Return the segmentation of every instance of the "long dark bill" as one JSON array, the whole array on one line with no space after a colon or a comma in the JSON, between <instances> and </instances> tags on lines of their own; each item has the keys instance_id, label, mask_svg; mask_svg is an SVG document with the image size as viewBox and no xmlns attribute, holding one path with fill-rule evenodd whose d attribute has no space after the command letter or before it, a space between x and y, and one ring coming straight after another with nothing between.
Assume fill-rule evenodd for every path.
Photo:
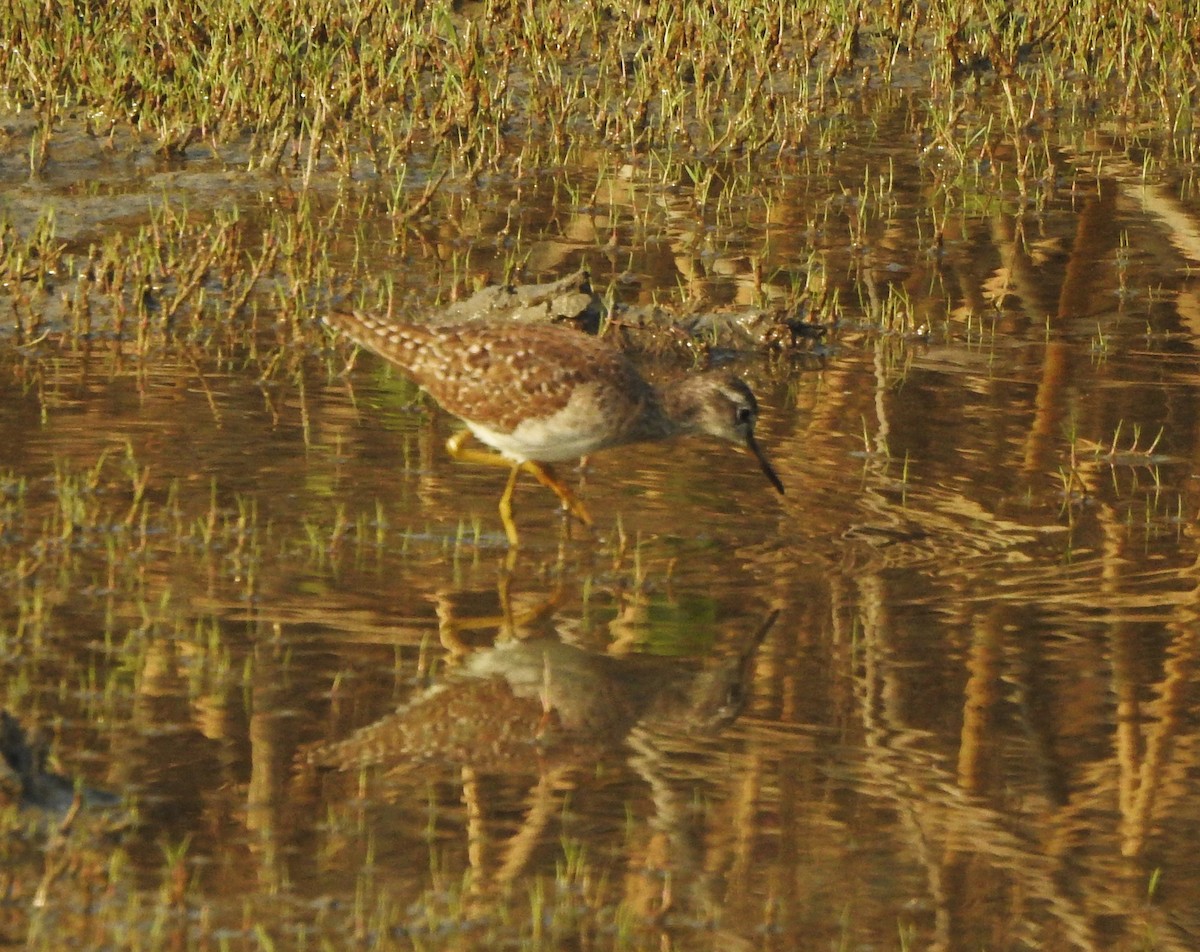
<instances>
[{"instance_id":1,"label":"long dark bill","mask_svg":"<svg viewBox=\"0 0 1200 952\"><path fill-rule=\"evenodd\" d=\"M781 495L785 493L784 487L779 477L770 462L752 434L748 434L746 442L747 448L751 451L758 461L763 472L774 487Z\"/></svg>"}]
</instances>

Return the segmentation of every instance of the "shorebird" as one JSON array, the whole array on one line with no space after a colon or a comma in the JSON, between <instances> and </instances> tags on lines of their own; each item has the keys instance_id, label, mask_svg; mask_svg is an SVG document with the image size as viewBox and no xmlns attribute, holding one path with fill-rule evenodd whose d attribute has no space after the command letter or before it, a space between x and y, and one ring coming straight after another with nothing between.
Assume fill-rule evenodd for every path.
<instances>
[{"instance_id":1,"label":"shorebird","mask_svg":"<svg viewBox=\"0 0 1200 952\"><path fill-rule=\"evenodd\" d=\"M394 364L468 427L446 441L449 454L459 460L502 466L511 470L498 507L509 543L517 547L519 538L512 516L511 499L518 474L524 470L555 493L569 512L590 528L593 520L573 492L555 475L549 464L579 458L610 447L700 432L741 445L754 455L767 478L781 495L783 484L754 437L759 406L749 387L737 377L718 371L687 375L661 388L646 380L623 352L602 339L559 325L473 322L439 326L393 323L360 311L330 313L325 322L362 346ZM496 452L465 446L470 434Z\"/></svg>"}]
</instances>

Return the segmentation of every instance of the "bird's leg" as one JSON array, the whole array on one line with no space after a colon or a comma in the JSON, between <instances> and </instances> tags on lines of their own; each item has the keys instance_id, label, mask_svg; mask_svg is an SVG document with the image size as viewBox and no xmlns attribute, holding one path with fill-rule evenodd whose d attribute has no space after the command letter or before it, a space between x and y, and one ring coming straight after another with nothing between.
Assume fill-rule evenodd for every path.
<instances>
[{"instance_id":1,"label":"bird's leg","mask_svg":"<svg viewBox=\"0 0 1200 952\"><path fill-rule=\"evenodd\" d=\"M449 455L457 461L509 468L514 466L512 460L492 451L464 446L471 438L471 432L466 429L462 429L446 440L446 448Z\"/></svg>"},{"instance_id":2,"label":"bird's leg","mask_svg":"<svg viewBox=\"0 0 1200 952\"><path fill-rule=\"evenodd\" d=\"M499 512L510 547L516 548L519 544L519 537L512 514L512 497L518 475L521 469L521 465L513 465L510 461L511 470L499 502Z\"/></svg>"},{"instance_id":3,"label":"bird's leg","mask_svg":"<svg viewBox=\"0 0 1200 952\"><path fill-rule=\"evenodd\" d=\"M523 466L497 453L470 447L464 445L471 437L470 430L464 429L451 436L446 443L447 453L457 461L504 467L510 470L506 486L499 503L499 511L509 545L515 547L519 545L519 537L512 515L512 497L518 474Z\"/></svg>"},{"instance_id":4,"label":"bird's leg","mask_svg":"<svg viewBox=\"0 0 1200 952\"><path fill-rule=\"evenodd\" d=\"M497 453L464 446L471 436L470 430L462 430L447 439L446 448L451 457L459 461L512 468L508 484L500 503L501 515L510 544L516 545L516 530L511 521L511 499L517 471L524 470L556 494L566 509L589 529L593 526L593 521L583 504L565 483L558 479L551 468L545 464L529 461L514 465L511 460Z\"/></svg>"},{"instance_id":5,"label":"bird's leg","mask_svg":"<svg viewBox=\"0 0 1200 952\"><path fill-rule=\"evenodd\" d=\"M548 465L531 461L520 464L520 468L531 474L540 483L555 493L562 503L564 508L588 528L592 528L593 521L584 505L566 484L560 480Z\"/></svg>"}]
</instances>

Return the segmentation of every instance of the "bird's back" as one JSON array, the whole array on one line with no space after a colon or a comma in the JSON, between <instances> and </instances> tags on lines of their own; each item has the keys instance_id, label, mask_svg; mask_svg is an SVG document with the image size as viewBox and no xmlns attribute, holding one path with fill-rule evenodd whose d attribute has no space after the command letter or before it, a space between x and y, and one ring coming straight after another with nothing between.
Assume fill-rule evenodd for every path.
<instances>
[{"instance_id":1,"label":"bird's back","mask_svg":"<svg viewBox=\"0 0 1200 952\"><path fill-rule=\"evenodd\" d=\"M556 325L467 323L432 327L389 322L361 312L330 314L328 322L364 347L391 361L428 392L443 408L467 421L500 432L510 433L523 424L550 419L569 408L573 397L596 404L597 412L609 420L622 422L639 412L654 392L625 356L607 342L576 330Z\"/></svg>"}]
</instances>

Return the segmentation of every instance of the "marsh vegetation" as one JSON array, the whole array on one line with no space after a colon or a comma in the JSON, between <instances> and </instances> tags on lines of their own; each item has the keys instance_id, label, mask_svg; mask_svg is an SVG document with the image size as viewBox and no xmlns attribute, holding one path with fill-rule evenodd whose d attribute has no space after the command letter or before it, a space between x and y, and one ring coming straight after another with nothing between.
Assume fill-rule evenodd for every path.
<instances>
[{"instance_id":1,"label":"marsh vegetation","mask_svg":"<svg viewBox=\"0 0 1200 952\"><path fill-rule=\"evenodd\" d=\"M48 738L54 774L122 797L120 809L31 810L17 772L0 784L0 945L17 948L599 948L1195 949L1200 930L1194 857L1197 720L1200 196L1195 122L1200 28L1188 2L671 3L654 1L391 3L336 0L12 0L0 40L0 706ZM692 440L596 456L581 481L597 532L573 530L535 489L520 492L522 548L511 552L494 512L503 475L449 462L441 446L455 425L401 376L327 332L319 318L335 305L430 319L490 288L558 281L583 270L608 333L630 345L649 374L728 364L753 385L763 409L758 433L789 491L778 499L747 460ZM559 642L606 673L581 678L576 696L628 706L618 737L589 734L538 692L500 699L497 679L464 690L470 710L534 718L528 749L565 730L570 756L475 761L453 746L414 763L315 757L483 666L498 679L515 636ZM630 684L701 684L744 660L719 734L625 692Z\"/></svg>"}]
</instances>

